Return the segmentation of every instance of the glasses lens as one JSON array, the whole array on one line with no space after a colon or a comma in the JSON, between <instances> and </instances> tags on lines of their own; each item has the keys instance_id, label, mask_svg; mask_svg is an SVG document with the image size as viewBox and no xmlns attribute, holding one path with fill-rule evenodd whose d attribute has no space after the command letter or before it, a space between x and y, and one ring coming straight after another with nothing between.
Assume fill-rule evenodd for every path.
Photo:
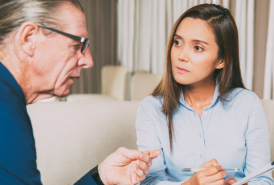
<instances>
[{"instance_id":1,"label":"glasses lens","mask_svg":"<svg viewBox=\"0 0 274 185\"><path fill-rule=\"evenodd\" d=\"M87 48L88 48L89 44L89 40L87 39L86 39L83 44L82 46L81 53L84 53Z\"/></svg>"}]
</instances>

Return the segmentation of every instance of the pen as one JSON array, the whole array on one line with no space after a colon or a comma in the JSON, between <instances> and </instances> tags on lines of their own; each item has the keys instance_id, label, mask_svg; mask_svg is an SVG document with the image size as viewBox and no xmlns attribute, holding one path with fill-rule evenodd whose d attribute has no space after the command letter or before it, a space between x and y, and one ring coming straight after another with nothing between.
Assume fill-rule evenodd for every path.
<instances>
[{"instance_id":1,"label":"pen","mask_svg":"<svg viewBox=\"0 0 274 185\"><path fill-rule=\"evenodd\" d=\"M207 169L205 168L182 168L182 171L185 172L197 172ZM241 171L241 169L235 168L224 168L223 171L230 172L237 172Z\"/></svg>"}]
</instances>

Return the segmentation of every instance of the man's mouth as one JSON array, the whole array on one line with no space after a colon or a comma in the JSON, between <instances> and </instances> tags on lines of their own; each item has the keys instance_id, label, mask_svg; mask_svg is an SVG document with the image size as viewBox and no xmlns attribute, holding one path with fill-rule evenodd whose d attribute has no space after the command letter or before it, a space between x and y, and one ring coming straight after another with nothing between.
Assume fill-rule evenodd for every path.
<instances>
[{"instance_id":1,"label":"man's mouth","mask_svg":"<svg viewBox=\"0 0 274 185\"><path fill-rule=\"evenodd\" d=\"M75 79L79 79L81 77L79 76L72 76L68 78Z\"/></svg>"}]
</instances>

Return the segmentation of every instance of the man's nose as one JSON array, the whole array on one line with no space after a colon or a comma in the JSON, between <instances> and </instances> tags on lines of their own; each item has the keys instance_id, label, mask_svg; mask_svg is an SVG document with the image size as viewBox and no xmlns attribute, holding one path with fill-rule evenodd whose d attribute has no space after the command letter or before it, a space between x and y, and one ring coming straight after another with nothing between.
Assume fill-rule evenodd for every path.
<instances>
[{"instance_id":1,"label":"man's nose","mask_svg":"<svg viewBox=\"0 0 274 185\"><path fill-rule=\"evenodd\" d=\"M78 63L78 65L83 67L84 68L89 68L93 66L93 60L89 49L87 49L83 54L83 58L82 56Z\"/></svg>"}]
</instances>

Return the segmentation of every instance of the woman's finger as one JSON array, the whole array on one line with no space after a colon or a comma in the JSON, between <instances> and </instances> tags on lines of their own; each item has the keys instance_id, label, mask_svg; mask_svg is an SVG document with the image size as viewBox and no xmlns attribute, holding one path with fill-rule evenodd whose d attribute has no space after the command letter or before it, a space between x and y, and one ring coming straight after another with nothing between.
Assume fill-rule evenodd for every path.
<instances>
[{"instance_id":1,"label":"woman's finger","mask_svg":"<svg viewBox=\"0 0 274 185\"><path fill-rule=\"evenodd\" d=\"M224 171L221 171L211 176L208 176L208 180L209 182L213 182L218 181L224 179L227 175L228 174Z\"/></svg>"},{"instance_id":2,"label":"woman's finger","mask_svg":"<svg viewBox=\"0 0 274 185\"><path fill-rule=\"evenodd\" d=\"M206 176L211 176L218 173L223 170L223 166L219 165L217 166L212 166L202 171L199 172L201 172Z\"/></svg>"},{"instance_id":3,"label":"woman's finger","mask_svg":"<svg viewBox=\"0 0 274 185\"><path fill-rule=\"evenodd\" d=\"M230 178L226 179L224 185L230 185L236 182L235 178L233 177L228 177Z\"/></svg>"},{"instance_id":4,"label":"woman's finger","mask_svg":"<svg viewBox=\"0 0 274 185\"><path fill-rule=\"evenodd\" d=\"M212 185L224 185L225 182L224 179L220 179L220 180L210 183Z\"/></svg>"},{"instance_id":5,"label":"woman's finger","mask_svg":"<svg viewBox=\"0 0 274 185\"><path fill-rule=\"evenodd\" d=\"M216 166L219 165L216 159L213 159L201 165L201 168L208 168L212 166Z\"/></svg>"}]
</instances>

